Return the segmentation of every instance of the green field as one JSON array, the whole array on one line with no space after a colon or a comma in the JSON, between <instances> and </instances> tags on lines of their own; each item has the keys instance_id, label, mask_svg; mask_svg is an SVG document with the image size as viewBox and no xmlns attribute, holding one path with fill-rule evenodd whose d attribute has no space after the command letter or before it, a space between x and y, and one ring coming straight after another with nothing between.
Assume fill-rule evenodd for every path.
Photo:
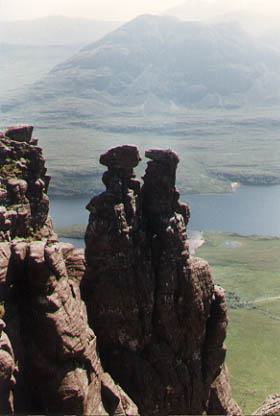
<instances>
[{"instance_id":1,"label":"green field","mask_svg":"<svg viewBox=\"0 0 280 416\"><path fill-rule=\"evenodd\" d=\"M258 408L269 394L279 393L280 389L279 376L279 343L276 341L280 339L280 320L271 319L254 310L240 309L238 310L229 310L229 322L228 333L226 344L228 349L226 362L229 368L233 392L233 396L240 406L245 414L250 414Z\"/></svg>"},{"instance_id":2,"label":"green field","mask_svg":"<svg viewBox=\"0 0 280 416\"><path fill-rule=\"evenodd\" d=\"M84 224L74 224L74 225L66 227L56 227L55 230L59 237L68 238L70 238L83 239L85 234L86 229L86 225Z\"/></svg>"},{"instance_id":3,"label":"green field","mask_svg":"<svg viewBox=\"0 0 280 416\"><path fill-rule=\"evenodd\" d=\"M256 184L280 183L279 112L263 110L258 112L186 110L176 114L156 115L139 114L135 116L116 115L102 119L87 115L85 124L82 119L67 126L68 120L72 118L72 114L64 114L67 119L60 123L54 118L44 129L45 120L35 120L35 136L41 138L39 144L43 147L50 173L53 177L50 188L51 194L64 196L84 194L91 195L100 189L101 178L104 168L99 163L100 154L112 147L122 144L134 144L138 147L143 160L139 165L138 178L146 168L145 150L151 148L170 148L178 153L180 160L177 172L177 186L181 193L212 193L231 192L231 181Z\"/></svg>"},{"instance_id":4,"label":"green field","mask_svg":"<svg viewBox=\"0 0 280 416\"><path fill-rule=\"evenodd\" d=\"M221 233L204 233L205 243L195 254L204 258L209 262L216 283L224 287L228 296L229 318L228 333L226 343L228 349L227 356L227 363L230 371L233 396L240 406L245 414L250 414L259 407L268 395L280 391L279 373L280 369L279 358L280 318L280 291L279 287L280 275L280 239L252 236L246 237L235 234Z\"/></svg>"}]
</instances>

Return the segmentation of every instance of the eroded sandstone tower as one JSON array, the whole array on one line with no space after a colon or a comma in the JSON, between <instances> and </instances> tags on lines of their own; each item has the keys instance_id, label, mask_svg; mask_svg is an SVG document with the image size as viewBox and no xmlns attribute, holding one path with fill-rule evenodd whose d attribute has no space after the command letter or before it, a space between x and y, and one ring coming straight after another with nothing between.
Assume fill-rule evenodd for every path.
<instances>
[{"instance_id":1,"label":"eroded sandstone tower","mask_svg":"<svg viewBox=\"0 0 280 416\"><path fill-rule=\"evenodd\" d=\"M179 202L179 194L175 186L176 170L179 158L172 150L147 150L146 155L150 160L144 176L142 189L132 170L141 159L135 146L121 146L110 150L101 156L100 163L108 167L102 178L107 190L92 199L86 208L91 212L85 237L87 267L81 284L82 296L87 306L89 321L97 336L99 351L103 365L119 383L135 402L143 415L198 414L240 414L240 410L232 398L226 369L224 363L226 350L224 345L227 323L226 307L223 289L215 286L207 262L189 256L186 228L190 213L187 206Z\"/></svg>"},{"instance_id":2,"label":"eroded sandstone tower","mask_svg":"<svg viewBox=\"0 0 280 416\"><path fill-rule=\"evenodd\" d=\"M69 244L59 242L48 214L49 203L47 193L49 180L41 150L32 136L32 126L17 126L0 133L0 319L0 413L72 414L99 415L240 414L239 408L232 399L227 371L224 365L225 351L224 342L227 323L226 308L223 290L215 286L207 262L189 256L186 228L190 213L187 206L179 202L179 194L175 186L178 156L170 150L150 150L145 153L149 160L142 187L133 170L141 159L135 146L122 146L112 149L100 157L100 162L108 168L102 177L107 190L93 198L88 205L90 216L86 236L86 262L82 252Z\"/></svg>"}]
</instances>

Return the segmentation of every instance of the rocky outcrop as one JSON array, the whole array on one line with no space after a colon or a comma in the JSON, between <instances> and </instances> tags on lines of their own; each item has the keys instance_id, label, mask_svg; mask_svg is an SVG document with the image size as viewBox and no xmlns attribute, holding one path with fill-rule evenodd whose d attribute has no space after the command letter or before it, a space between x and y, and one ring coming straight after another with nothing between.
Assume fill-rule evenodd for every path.
<instances>
[{"instance_id":1,"label":"rocky outcrop","mask_svg":"<svg viewBox=\"0 0 280 416\"><path fill-rule=\"evenodd\" d=\"M141 414L158 415L183 414L242 414L232 397L224 361L226 350L224 346L227 322L226 308L223 290L215 285L207 262L189 256L186 228L190 214L189 207L179 202L179 193L175 186L178 156L170 150L150 150L145 153L149 160L142 188L133 171L140 158L137 148L133 146L120 146L109 151L100 157L100 162L109 168L102 177L107 190L92 199L87 207L90 212L89 222L85 236L87 268L81 283L82 296L87 306L90 326L94 329L103 365L137 404Z\"/></svg>"},{"instance_id":2,"label":"rocky outcrop","mask_svg":"<svg viewBox=\"0 0 280 416\"><path fill-rule=\"evenodd\" d=\"M46 194L49 179L47 175L41 151L32 140L30 126L6 129L0 142L1 180L2 192L1 207L0 278L0 313L3 320L0 321L0 413L42 414L131 415L138 415L138 409L120 386L116 385L111 376L103 370L96 348L96 336L88 324L86 308L80 296L80 284L85 268L83 251L75 250L72 245L58 242L48 215L48 200Z\"/></svg>"},{"instance_id":3,"label":"rocky outcrop","mask_svg":"<svg viewBox=\"0 0 280 416\"><path fill-rule=\"evenodd\" d=\"M42 152L32 134L33 126L15 126L0 132L0 383L0 413L45 414L111 415L242 414L231 396L228 373L224 363L226 350L224 345L227 323L227 313L223 289L215 285L207 262L190 256L186 230L190 214L188 206L179 202L179 193L175 186L178 156L170 150L147 150L146 155L149 159L142 187L133 170L141 160L136 146L118 146L101 156L100 162L108 168L102 177L107 190L92 199L88 205L90 216L86 234L86 254L69 244L59 242L54 232L48 213L49 204L47 193L49 181Z\"/></svg>"},{"instance_id":4,"label":"rocky outcrop","mask_svg":"<svg viewBox=\"0 0 280 416\"><path fill-rule=\"evenodd\" d=\"M33 127L34 126L28 125L16 125L18 126L9 127L2 132L3 133L3 137L7 137L13 140L21 142L25 142L35 144L37 144L37 139L32 139Z\"/></svg>"},{"instance_id":5,"label":"rocky outcrop","mask_svg":"<svg viewBox=\"0 0 280 416\"><path fill-rule=\"evenodd\" d=\"M35 241L29 243L23 242L0 243L0 250L7 259L6 275L4 283L6 291L5 300L5 318L7 325L7 332L14 348L15 359L19 367L19 376L15 375L16 385L14 389L15 410L22 413L33 412L42 414L46 412L68 414L105 415L110 408L111 414L137 414L137 409L124 393L103 370L96 349L96 336L88 326L86 308L80 297L79 284L84 271L84 258L70 244Z\"/></svg>"},{"instance_id":6,"label":"rocky outcrop","mask_svg":"<svg viewBox=\"0 0 280 416\"><path fill-rule=\"evenodd\" d=\"M18 126L4 130L0 143L0 241L9 241L17 237L26 237L49 238L53 235L53 231L51 221L48 216L49 206L49 200L47 196L47 191L50 178L46 173L45 160L43 157L41 148L37 146L37 140L31 138L33 126Z\"/></svg>"}]
</instances>

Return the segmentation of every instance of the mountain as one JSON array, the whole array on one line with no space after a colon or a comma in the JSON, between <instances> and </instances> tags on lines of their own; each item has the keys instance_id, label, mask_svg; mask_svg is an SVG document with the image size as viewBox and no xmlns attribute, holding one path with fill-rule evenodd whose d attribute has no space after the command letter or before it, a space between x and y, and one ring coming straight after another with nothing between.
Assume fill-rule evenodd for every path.
<instances>
[{"instance_id":1,"label":"mountain","mask_svg":"<svg viewBox=\"0 0 280 416\"><path fill-rule=\"evenodd\" d=\"M110 22L81 18L71 18L60 16L49 16L51 17L22 21L0 21L0 44L4 43L20 45L84 45L100 38L120 25L120 22Z\"/></svg>"},{"instance_id":2,"label":"mountain","mask_svg":"<svg viewBox=\"0 0 280 416\"><path fill-rule=\"evenodd\" d=\"M71 58L53 68L41 81L34 84L27 91L18 94L14 99L2 104L2 111L7 111L23 103L29 113L40 114L51 119L85 117L92 115L104 117L105 114L139 111L155 111L160 112L183 106L188 106L204 108L215 107L234 108L246 105L266 105L280 102L280 52L257 41L251 37L236 24L230 23L209 25L204 23L181 21L175 18L144 15L129 22L97 41L86 46Z\"/></svg>"}]
</instances>

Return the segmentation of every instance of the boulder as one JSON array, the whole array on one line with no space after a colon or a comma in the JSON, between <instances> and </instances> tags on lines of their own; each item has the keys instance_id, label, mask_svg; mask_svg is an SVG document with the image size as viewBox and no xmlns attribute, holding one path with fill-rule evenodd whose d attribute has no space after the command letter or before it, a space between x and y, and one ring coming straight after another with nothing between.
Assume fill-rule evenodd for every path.
<instances>
[{"instance_id":1,"label":"boulder","mask_svg":"<svg viewBox=\"0 0 280 416\"><path fill-rule=\"evenodd\" d=\"M127 145L123 145L111 149L105 153L100 156L100 163L110 168L123 168L128 169L136 167L141 159L138 150L136 146Z\"/></svg>"},{"instance_id":2,"label":"boulder","mask_svg":"<svg viewBox=\"0 0 280 416\"><path fill-rule=\"evenodd\" d=\"M11 139L16 141L25 142L30 142L32 137L33 130L33 126L29 125L17 125L15 126L9 127L3 131L3 136Z\"/></svg>"}]
</instances>

